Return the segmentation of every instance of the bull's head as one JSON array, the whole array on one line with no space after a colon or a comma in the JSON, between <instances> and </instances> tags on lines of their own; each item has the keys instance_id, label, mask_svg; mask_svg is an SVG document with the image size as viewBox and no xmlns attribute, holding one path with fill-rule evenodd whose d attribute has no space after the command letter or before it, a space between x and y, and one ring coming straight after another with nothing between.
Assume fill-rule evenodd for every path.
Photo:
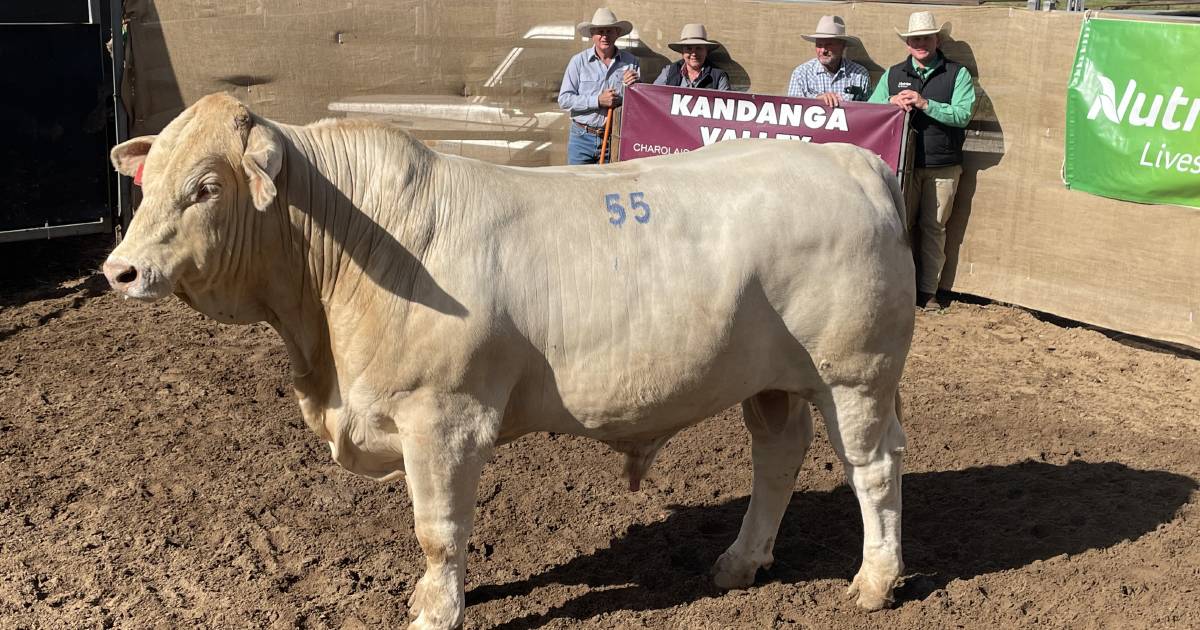
<instances>
[{"instance_id":1,"label":"bull's head","mask_svg":"<svg viewBox=\"0 0 1200 630\"><path fill-rule=\"evenodd\" d=\"M159 135L138 137L114 147L110 156L116 171L129 176L141 175L143 199L124 239L103 264L103 271L114 290L128 297L152 302L175 292L202 311L221 319L238 318L223 302L232 296L215 294L214 289L236 278L229 278L247 265L245 248L251 247L257 212L271 207L277 195L274 180L282 168L283 149L276 131L230 96L218 94L205 97L177 117Z\"/></svg>"}]
</instances>

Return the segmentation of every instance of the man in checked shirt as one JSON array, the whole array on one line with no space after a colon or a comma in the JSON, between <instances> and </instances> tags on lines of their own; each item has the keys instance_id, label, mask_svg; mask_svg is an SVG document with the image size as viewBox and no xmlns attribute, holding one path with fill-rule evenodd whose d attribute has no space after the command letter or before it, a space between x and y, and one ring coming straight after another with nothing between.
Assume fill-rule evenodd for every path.
<instances>
[{"instance_id":1,"label":"man in checked shirt","mask_svg":"<svg viewBox=\"0 0 1200 630\"><path fill-rule=\"evenodd\" d=\"M847 43L855 38L846 35L845 21L839 16L824 16L819 20L815 33L800 37L815 44L816 57L797 67L794 71L789 82L788 96L820 99L828 108L837 106L843 101L864 101L868 99L870 81L868 71L861 65L844 58L844 53Z\"/></svg>"}]
</instances>

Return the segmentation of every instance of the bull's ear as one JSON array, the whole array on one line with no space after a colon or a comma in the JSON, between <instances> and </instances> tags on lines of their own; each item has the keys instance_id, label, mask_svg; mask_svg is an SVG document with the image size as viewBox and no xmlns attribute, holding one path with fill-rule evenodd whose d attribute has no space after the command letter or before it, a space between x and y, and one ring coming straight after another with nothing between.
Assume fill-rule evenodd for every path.
<instances>
[{"instance_id":1,"label":"bull's ear","mask_svg":"<svg viewBox=\"0 0 1200 630\"><path fill-rule=\"evenodd\" d=\"M274 132L264 125L257 124L251 128L247 141L247 146L242 161L243 168L248 178L248 182L254 206L261 211L266 210L275 199L277 192L274 180L282 168L283 148Z\"/></svg>"},{"instance_id":2,"label":"bull's ear","mask_svg":"<svg viewBox=\"0 0 1200 630\"><path fill-rule=\"evenodd\" d=\"M156 137L153 135L137 137L117 145L110 151L110 158L115 170L123 175L134 177L138 169L144 162Z\"/></svg>"}]
</instances>

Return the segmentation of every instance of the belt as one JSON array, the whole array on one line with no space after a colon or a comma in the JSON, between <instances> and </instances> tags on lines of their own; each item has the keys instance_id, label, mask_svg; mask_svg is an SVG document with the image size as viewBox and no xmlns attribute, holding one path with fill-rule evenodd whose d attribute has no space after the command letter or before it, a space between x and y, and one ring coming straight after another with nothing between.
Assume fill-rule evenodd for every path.
<instances>
[{"instance_id":1,"label":"belt","mask_svg":"<svg viewBox=\"0 0 1200 630\"><path fill-rule=\"evenodd\" d=\"M591 135L602 136L604 135L604 129L600 127L593 127L574 121L572 121L573 124Z\"/></svg>"}]
</instances>

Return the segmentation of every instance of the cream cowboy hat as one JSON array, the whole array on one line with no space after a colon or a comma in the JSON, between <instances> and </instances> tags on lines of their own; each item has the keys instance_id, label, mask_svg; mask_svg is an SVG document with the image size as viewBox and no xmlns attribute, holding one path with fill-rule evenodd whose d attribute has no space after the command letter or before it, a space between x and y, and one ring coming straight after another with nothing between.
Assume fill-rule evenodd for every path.
<instances>
[{"instance_id":1,"label":"cream cowboy hat","mask_svg":"<svg viewBox=\"0 0 1200 630\"><path fill-rule=\"evenodd\" d=\"M898 29L894 29L902 40L909 37L934 34L941 36L947 36L950 32L950 23L945 23L938 26L932 12L924 11L912 13L909 18L907 31L903 32Z\"/></svg>"},{"instance_id":2,"label":"cream cowboy hat","mask_svg":"<svg viewBox=\"0 0 1200 630\"><path fill-rule=\"evenodd\" d=\"M618 21L614 13L609 8L599 8L595 12L590 22L582 22L577 25L577 32L582 36L586 38L591 38L591 29L596 28L607 28L612 27L617 28L619 32L619 36L624 36L632 31L632 24L628 21Z\"/></svg>"},{"instance_id":3,"label":"cream cowboy hat","mask_svg":"<svg viewBox=\"0 0 1200 630\"><path fill-rule=\"evenodd\" d=\"M827 15L820 18L814 33L807 35L801 35L802 39L807 41L814 42L819 39L839 39L848 42L858 42L857 38L846 35L846 27L843 19L839 16Z\"/></svg>"},{"instance_id":4,"label":"cream cowboy hat","mask_svg":"<svg viewBox=\"0 0 1200 630\"><path fill-rule=\"evenodd\" d=\"M675 42L668 43L668 47L672 50L682 53L685 47L699 45L707 46L710 51L722 46L718 41L708 39L706 28L703 24L695 23L693 24L686 24L681 31L680 40Z\"/></svg>"}]
</instances>

